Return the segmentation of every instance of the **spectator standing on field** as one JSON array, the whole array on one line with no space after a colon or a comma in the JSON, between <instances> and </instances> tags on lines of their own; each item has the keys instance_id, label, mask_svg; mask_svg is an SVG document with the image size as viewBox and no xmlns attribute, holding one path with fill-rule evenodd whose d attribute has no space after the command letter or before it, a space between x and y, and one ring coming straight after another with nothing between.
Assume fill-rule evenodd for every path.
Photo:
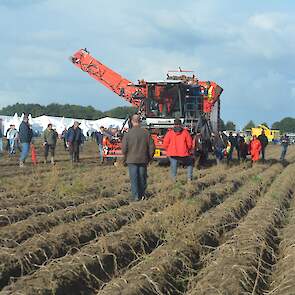
<instances>
[{"instance_id":1,"label":"spectator standing on field","mask_svg":"<svg viewBox=\"0 0 295 295\"><path fill-rule=\"evenodd\" d=\"M0 154L2 154L3 150L3 136L2 127L0 124Z\"/></svg>"},{"instance_id":2,"label":"spectator standing on field","mask_svg":"<svg viewBox=\"0 0 295 295\"><path fill-rule=\"evenodd\" d=\"M237 133L235 137L235 148L237 152L238 161L240 161L241 155L240 146L240 142L242 138L240 134L241 133Z\"/></svg>"},{"instance_id":3,"label":"spectator standing on field","mask_svg":"<svg viewBox=\"0 0 295 295\"><path fill-rule=\"evenodd\" d=\"M253 163L258 161L260 156L260 153L262 148L261 143L257 137L258 136L254 135L252 141L251 141L249 146L252 162Z\"/></svg>"},{"instance_id":4,"label":"spectator standing on field","mask_svg":"<svg viewBox=\"0 0 295 295\"><path fill-rule=\"evenodd\" d=\"M280 160L283 161L285 160L285 158L290 141L289 143L289 138L285 133L285 135L281 137L281 153Z\"/></svg>"},{"instance_id":5,"label":"spectator standing on field","mask_svg":"<svg viewBox=\"0 0 295 295\"><path fill-rule=\"evenodd\" d=\"M131 185L131 189L133 201L138 201L145 198L145 193L147 185L147 167L148 163L152 160L155 150L155 146L152 138L149 133L146 129L140 127L140 119L139 115L133 115L131 120L132 124L132 128L124 135L122 142L122 151L125 159L124 159L128 166L129 173Z\"/></svg>"},{"instance_id":6,"label":"spectator standing on field","mask_svg":"<svg viewBox=\"0 0 295 295\"><path fill-rule=\"evenodd\" d=\"M70 158L72 162L79 162L80 160L79 156L80 150L80 146L83 142L82 130L79 127L80 123L77 121L75 121L73 126L68 129L67 136L67 141L69 149Z\"/></svg>"},{"instance_id":7,"label":"spectator standing on field","mask_svg":"<svg viewBox=\"0 0 295 295\"><path fill-rule=\"evenodd\" d=\"M104 128L102 125L99 130L95 132L95 136L96 142L98 146L98 153L100 162L103 163L104 157L103 144L104 132Z\"/></svg>"},{"instance_id":8,"label":"spectator standing on field","mask_svg":"<svg viewBox=\"0 0 295 295\"><path fill-rule=\"evenodd\" d=\"M228 140L230 144L231 148L229 151L228 156L228 164L230 160L231 162L233 158L233 152L235 148L237 152L238 161L239 160L240 162L240 151L239 146L240 136L238 132L236 136L233 136L233 134L231 131L229 134Z\"/></svg>"},{"instance_id":9,"label":"spectator standing on field","mask_svg":"<svg viewBox=\"0 0 295 295\"><path fill-rule=\"evenodd\" d=\"M43 133L43 137L44 155L44 161L45 165L47 163L47 159L50 151L51 159L51 164L52 164L56 163L54 162L55 150L58 136L57 132L53 129L52 128L52 124L50 123Z\"/></svg>"},{"instance_id":10,"label":"spectator standing on field","mask_svg":"<svg viewBox=\"0 0 295 295\"><path fill-rule=\"evenodd\" d=\"M68 149L67 144L67 130L66 126L62 132L61 137L62 141L63 139L64 146L64 150L67 151L67 147Z\"/></svg>"},{"instance_id":11,"label":"spectator standing on field","mask_svg":"<svg viewBox=\"0 0 295 295\"><path fill-rule=\"evenodd\" d=\"M214 152L216 159L217 164L218 164L222 161L224 157L224 153L225 145L222 139L219 135L218 133L213 133L212 136L212 141Z\"/></svg>"},{"instance_id":12,"label":"spectator standing on field","mask_svg":"<svg viewBox=\"0 0 295 295\"><path fill-rule=\"evenodd\" d=\"M233 150L236 144L236 139L233 135L232 132L230 132L227 140L228 144L227 146L230 146L230 149L228 149L227 154L227 161L229 165L229 161L232 161L232 158Z\"/></svg>"},{"instance_id":13,"label":"spectator standing on field","mask_svg":"<svg viewBox=\"0 0 295 295\"><path fill-rule=\"evenodd\" d=\"M15 154L17 145L18 132L16 128L15 129L15 125L11 125L9 131L7 133L7 139L9 143L9 154L10 156L14 154Z\"/></svg>"},{"instance_id":14,"label":"spectator standing on field","mask_svg":"<svg viewBox=\"0 0 295 295\"><path fill-rule=\"evenodd\" d=\"M9 141L7 137L9 132L12 127L12 125L11 123L9 127L6 131L5 136L6 142L5 146L5 150L9 153Z\"/></svg>"},{"instance_id":15,"label":"spectator standing on field","mask_svg":"<svg viewBox=\"0 0 295 295\"><path fill-rule=\"evenodd\" d=\"M239 146L240 150L240 154L242 161L246 161L247 160L248 150L249 149L244 137L241 137L240 140Z\"/></svg>"},{"instance_id":16,"label":"spectator standing on field","mask_svg":"<svg viewBox=\"0 0 295 295\"><path fill-rule=\"evenodd\" d=\"M268 144L268 139L266 135L265 136L265 132L263 129L261 133L258 137L259 142L260 140L261 146L261 156L263 163L265 160L265 151L266 147Z\"/></svg>"},{"instance_id":17,"label":"spectator standing on field","mask_svg":"<svg viewBox=\"0 0 295 295\"><path fill-rule=\"evenodd\" d=\"M21 152L19 165L22 167L24 166L24 163L28 155L30 150L30 146L32 141L33 133L28 121L28 117L29 116L25 115L21 124L20 123L19 132L19 138L21 146L22 151Z\"/></svg>"},{"instance_id":18,"label":"spectator standing on field","mask_svg":"<svg viewBox=\"0 0 295 295\"><path fill-rule=\"evenodd\" d=\"M176 181L177 171L178 164L180 163L187 166L187 177L188 181L191 181L193 176L193 170L194 160L192 154L193 141L191 136L187 129L183 128L181 120L177 118L174 121L174 126L171 130L170 128L164 137L163 146L166 150L166 153L170 160L170 164L171 174L173 181Z\"/></svg>"}]
</instances>

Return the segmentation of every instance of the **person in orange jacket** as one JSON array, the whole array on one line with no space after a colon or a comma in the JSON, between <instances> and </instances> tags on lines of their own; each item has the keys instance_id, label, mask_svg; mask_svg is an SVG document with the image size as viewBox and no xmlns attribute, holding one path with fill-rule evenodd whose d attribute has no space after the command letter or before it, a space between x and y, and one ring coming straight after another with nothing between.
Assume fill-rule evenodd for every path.
<instances>
[{"instance_id":1,"label":"person in orange jacket","mask_svg":"<svg viewBox=\"0 0 295 295\"><path fill-rule=\"evenodd\" d=\"M252 141L251 141L249 146L252 162L255 162L259 160L260 154L262 147L260 140L258 139L256 135L254 135Z\"/></svg>"},{"instance_id":2,"label":"person in orange jacket","mask_svg":"<svg viewBox=\"0 0 295 295\"><path fill-rule=\"evenodd\" d=\"M183 128L182 123L180 119L174 119L174 126L171 130L170 128L164 137L163 146L166 150L166 153L170 160L171 174L172 178L175 182L177 173L177 167L179 163L184 164L187 168L187 173L188 181L191 181L193 176L193 168L194 160L192 155L193 141L191 136L187 129Z\"/></svg>"}]
</instances>

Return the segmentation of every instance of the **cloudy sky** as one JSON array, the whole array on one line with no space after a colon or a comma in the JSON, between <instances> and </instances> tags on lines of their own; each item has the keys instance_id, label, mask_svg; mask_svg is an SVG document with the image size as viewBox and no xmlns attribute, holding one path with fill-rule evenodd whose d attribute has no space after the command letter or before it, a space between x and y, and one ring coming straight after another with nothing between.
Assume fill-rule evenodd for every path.
<instances>
[{"instance_id":1,"label":"cloudy sky","mask_svg":"<svg viewBox=\"0 0 295 295\"><path fill-rule=\"evenodd\" d=\"M47 104L52 102L91 105L102 110L125 104L122 100L73 66L67 58L77 50L85 47L99 60L133 81L143 78L148 79L164 79L168 70L180 67L195 70L200 80L213 80L224 88L222 98L222 117L226 120L232 119L241 127L252 118L256 123L264 121L271 123L286 116L295 116L295 0L183 0L158 1L154 0L115 0L111 1L91 0L0 0L0 31L1 35L0 50L2 61L0 69L0 107L18 102Z\"/></svg>"}]
</instances>

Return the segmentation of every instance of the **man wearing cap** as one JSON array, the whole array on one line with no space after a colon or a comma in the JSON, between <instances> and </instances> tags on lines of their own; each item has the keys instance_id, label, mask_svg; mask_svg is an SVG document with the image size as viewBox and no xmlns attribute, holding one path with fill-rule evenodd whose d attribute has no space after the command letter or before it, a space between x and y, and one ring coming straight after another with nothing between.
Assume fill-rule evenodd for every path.
<instances>
[{"instance_id":1,"label":"man wearing cap","mask_svg":"<svg viewBox=\"0 0 295 295\"><path fill-rule=\"evenodd\" d=\"M137 201L145 199L145 193L147 185L147 164L152 160L155 150L155 146L152 138L149 133L146 129L140 127L140 118L137 114L132 116L131 122L133 127L124 135L122 142L122 152L125 158L125 160L128 166L129 174L130 178L133 201Z\"/></svg>"},{"instance_id":2,"label":"man wearing cap","mask_svg":"<svg viewBox=\"0 0 295 295\"><path fill-rule=\"evenodd\" d=\"M71 161L74 162L78 162L80 161L79 154L80 150L80 146L83 142L82 130L79 127L80 123L77 121L75 121L73 126L68 129L67 136L67 141L69 149L70 157Z\"/></svg>"},{"instance_id":3,"label":"man wearing cap","mask_svg":"<svg viewBox=\"0 0 295 295\"><path fill-rule=\"evenodd\" d=\"M164 137L163 146L166 150L167 156L169 157L171 170L171 174L173 181L176 181L177 171L177 167L179 163L184 164L187 168L187 175L188 181L191 181L193 176L193 166L194 162L193 160L192 153L193 141L191 136L187 129L183 128L182 123L180 119L176 118L174 121L174 126L171 130L170 128Z\"/></svg>"},{"instance_id":4,"label":"man wearing cap","mask_svg":"<svg viewBox=\"0 0 295 295\"><path fill-rule=\"evenodd\" d=\"M27 114L25 115L21 124L20 123L19 132L19 139L21 144L22 152L21 150L20 160L20 164L19 162L20 167L24 167L24 163L29 153L30 149L30 145L32 141L33 133L31 128L30 127Z\"/></svg>"},{"instance_id":5,"label":"man wearing cap","mask_svg":"<svg viewBox=\"0 0 295 295\"><path fill-rule=\"evenodd\" d=\"M51 164L54 164L55 149L58 136L57 132L53 129L52 130L52 125L53 124L49 123L43 134L43 138L44 154L44 161L45 165L47 163L47 159L50 151L51 157Z\"/></svg>"}]
</instances>

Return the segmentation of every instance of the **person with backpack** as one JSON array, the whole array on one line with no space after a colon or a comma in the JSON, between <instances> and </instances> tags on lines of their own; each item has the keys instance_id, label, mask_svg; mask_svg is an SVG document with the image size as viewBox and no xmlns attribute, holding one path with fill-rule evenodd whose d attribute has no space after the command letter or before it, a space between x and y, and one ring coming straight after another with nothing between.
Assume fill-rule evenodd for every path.
<instances>
[{"instance_id":1,"label":"person with backpack","mask_svg":"<svg viewBox=\"0 0 295 295\"><path fill-rule=\"evenodd\" d=\"M184 128L180 119L176 118L174 121L174 127L168 130L164 138L163 142L163 146L166 150L166 153L169 158L170 162L171 176L173 181L176 181L178 164L182 164L187 166L187 178L188 182L192 181L193 175L193 168L194 162L192 150L193 146L193 141L191 136L187 129Z\"/></svg>"}]
</instances>

